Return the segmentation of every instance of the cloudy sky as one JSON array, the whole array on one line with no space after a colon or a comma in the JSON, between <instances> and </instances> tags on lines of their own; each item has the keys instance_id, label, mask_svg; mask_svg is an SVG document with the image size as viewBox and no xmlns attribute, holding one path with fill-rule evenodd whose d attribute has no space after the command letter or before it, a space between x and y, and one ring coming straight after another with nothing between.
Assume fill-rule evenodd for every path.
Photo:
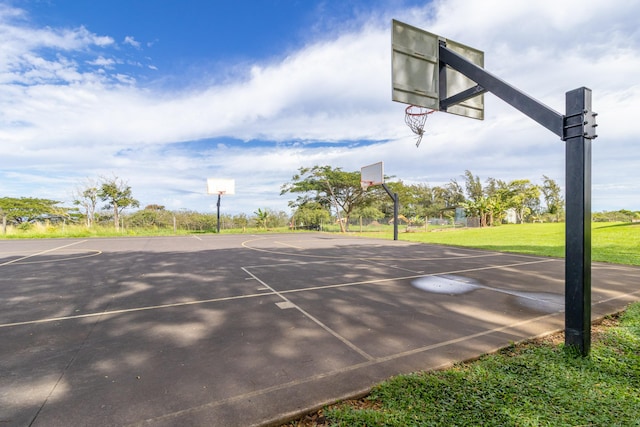
<instances>
[{"instance_id":1,"label":"cloudy sky","mask_svg":"<svg viewBox=\"0 0 640 427\"><path fill-rule=\"evenodd\" d=\"M420 148L404 121L404 105L391 101L391 18L396 19L485 51L485 68L562 114L566 92L584 85L593 90L593 109L598 113L598 135L593 148L593 211L625 209L640 210L640 131L636 125L640 118L640 2L628 0L540 0L535 2L506 0L324 0L167 1L161 0L0 0L0 197L40 197L60 200L70 207L74 191L101 177L125 179L142 205L159 204L173 210L215 211L216 196L206 195L206 178L236 179L236 195L223 197L222 213L252 213L260 207L287 211L288 196L279 196L280 189L302 166L329 165L351 171L382 160L386 174L409 183L443 184L469 170L482 179L529 179L539 184L544 174L564 185L564 144L559 138L490 94L485 95L485 121L479 121L442 113L431 114Z\"/></svg>"}]
</instances>

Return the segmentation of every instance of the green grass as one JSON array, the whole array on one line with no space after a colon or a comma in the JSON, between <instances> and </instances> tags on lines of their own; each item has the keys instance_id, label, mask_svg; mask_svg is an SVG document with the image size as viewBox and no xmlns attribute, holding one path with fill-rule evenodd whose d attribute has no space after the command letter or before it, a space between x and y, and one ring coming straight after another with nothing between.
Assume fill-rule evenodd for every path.
<instances>
[{"instance_id":1,"label":"green grass","mask_svg":"<svg viewBox=\"0 0 640 427\"><path fill-rule=\"evenodd\" d=\"M399 240L448 245L471 247L499 251L539 255L543 256L564 257L565 239L565 227L564 223L530 224L504 225L496 227L453 229L442 231L420 232L406 232L400 227ZM592 229L592 260L604 262L634 265L640 265L640 223L594 223ZM358 235L383 238L392 238L392 230L379 233L358 233Z\"/></svg>"},{"instance_id":2,"label":"green grass","mask_svg":"<svg viewBox=\"0 0 640 427\"><path fill-rule=\"evenodd\" d=\"M640 426L640 304L634 304L622 315L619 325L603 329L594 338L590 357L579 357L561 345L550 343L531 343L512 346L496 354L485 356L474 362L457 365L447 370L398 376L374 388L365 405L338 405L325 411L326 416L332 426L551 426Z\"/></svg>"},{"instance_id":3,"label":"green grass","mask_svg":"<svg viewBox=\"0 0 640 427\"><path fill-rule=\"evenodd\" d=\"M138 228L126 227L117 231L112 225L108 226L97 225L90 228L83 225L59 225L53 226L40 224L36 224L23 231L13 226L7 227L7 233L3 235L0 229L0 239L26 239L49 238L79 238L102 237L135 236L166 236L175 235L214 234L215 230L190 230L166 228L149 227L145 228L139 227ZM264 233L281 233L290 231L289 227L269 228L246 227L245 229L225 229L221 230L221 234Z\"/></svg>"},{"instance_id":4,"label":"green grass","mask_svg":"<svg viewBox=\"0 0 640 427\"><path fill-rule=\"evenodd\" d=\"M167 229L122 229L117 232L113 226L95 226L90 228L80 225L67 225L53 226L40 224L36 224L25 230L21 230L14 227L9 227L5 235L0 234L0 238L9 239L27 239L50 238L76 238L99 237L133 236L168 235L174 235L173 230ZM183 231L178 231L178 234L188 234Z\"/></svg>"}]
</instances>

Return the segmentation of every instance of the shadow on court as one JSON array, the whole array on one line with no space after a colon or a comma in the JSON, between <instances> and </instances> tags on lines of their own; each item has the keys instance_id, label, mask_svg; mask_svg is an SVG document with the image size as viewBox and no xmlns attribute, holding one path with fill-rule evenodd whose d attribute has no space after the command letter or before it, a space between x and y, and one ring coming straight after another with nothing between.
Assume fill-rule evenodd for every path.
<instances>
[{"instance_id":1,"label":"shadow on court","mask_svg":"<svg viewBox=\"0 0 640 427\"><path fill-rule=\"evenodd\" d=\"M339 399L361 395L376 383L399 373L439 368L495 350L510 343L563 328L563 285L564 264L563 260L436 246L306 233L281 235L22 241L0 241L0 415L0 426L141 425L239 426L272 424ZM598 264L593 267L593 317L620 311L640 294L640 268Z\"/></svg>"}]
</instances>

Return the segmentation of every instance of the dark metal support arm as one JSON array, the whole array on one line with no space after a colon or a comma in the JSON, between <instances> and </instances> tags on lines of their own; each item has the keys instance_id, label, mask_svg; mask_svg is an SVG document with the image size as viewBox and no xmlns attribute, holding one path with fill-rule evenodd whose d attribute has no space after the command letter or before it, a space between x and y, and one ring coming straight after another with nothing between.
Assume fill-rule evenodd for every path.
<instances>
[{"instance_id":1,"label":"dark metal support arm","mask_svg":"<svg viewBox=\"0 0 640 427\"><path fill-rule=\"evenodd\" d=\"M441 44L439 48L439 55L440 61L461 73L478 84L485 90L492 93L515 108L534 120L563 139L564 125L563 115L557 112L529 96L461 56Z\"/></svg>"},{"instance_id":2,"label":"dark metal support arm","mask_svg":"<svg viewBox=\"0 0 640 427\"><path fill-rule=\"evenodd\" d=\"M473 87L456 94L444 99L440 100L440 110L446 111L449 106L455 105L463 102L474 97L487 92L487 90L480 85L477 85Z\"/></svg>"}]
</instances>

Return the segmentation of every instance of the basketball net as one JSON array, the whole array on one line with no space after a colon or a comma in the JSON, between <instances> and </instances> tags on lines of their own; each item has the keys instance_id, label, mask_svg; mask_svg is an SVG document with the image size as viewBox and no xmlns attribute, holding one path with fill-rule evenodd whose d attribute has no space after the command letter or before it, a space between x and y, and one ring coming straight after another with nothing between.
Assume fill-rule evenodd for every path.
<instances>
[{"instance_id":1,"label":"basketball net","mask_svg":"<svg viewBox=\"0 0 640 427\"><path fill-rule=\"evenodd\" d=\"M423 107L413 105L409 105L405 110L405 122L409 127L417 136L416 147L419 147L422 138L424 134L424 128L428 115L434 112L436 110L429 110Z\"/></svg>"}]
</instances>

